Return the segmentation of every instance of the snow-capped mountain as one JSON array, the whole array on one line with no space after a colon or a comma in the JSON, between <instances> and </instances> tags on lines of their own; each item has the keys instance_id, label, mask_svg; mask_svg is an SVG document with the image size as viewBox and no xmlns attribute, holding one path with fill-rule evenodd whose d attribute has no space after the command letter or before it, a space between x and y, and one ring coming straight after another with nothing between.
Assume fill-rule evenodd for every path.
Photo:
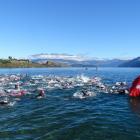
<instances>
[{"instance_id":1,"label":"snow-capped mountain","mask_svg":"<svg viewBox=\"0 0 140 140\"><path fill-rule=\"evenodd\" d=\"M61 60L59 59L64 60L81 61L84 61L93 59L94 58L84 56L82 55L77 55L63 54L38 54L30 56L30 59L34 60L35 59L53 59L58 60L56 59Z\"/></svg>"},{"instance_id":2,"label":"snow-capped mountain","mask_svg":"<svg viewBox=\"0 0 140 140\"><path fill-rule=\"evenodd\" d=\"M32 60L34 62L43 63L47 63L45 62L50 61L62 63L66 64L70 66L77 67L92 67L96 66L107 67L117 67L124 63L130 61L126 59L105 59L101 58L100 60L100 58L90 57L80 55L76 55L62 54L35 54L37 55L33 55L29 57L31 61Z\"/></svg>"}]
</instances>

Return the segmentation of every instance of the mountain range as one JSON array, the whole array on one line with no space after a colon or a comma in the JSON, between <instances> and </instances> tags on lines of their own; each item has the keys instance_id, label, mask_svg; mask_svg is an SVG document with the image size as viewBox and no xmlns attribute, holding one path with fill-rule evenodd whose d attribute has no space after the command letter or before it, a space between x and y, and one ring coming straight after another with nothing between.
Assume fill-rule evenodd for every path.
<instances>
[{"instance_id":1,"label":"mountain range","mask_svg":"<svg viewBox=\"0 0 140 140\"><path fill-rule=\"evenodd\" d=\"M131 60L124 63L119 66L120 67L140 67L140 57L138 57L136 58Z\"/></svg>"},{"instance_id":2,"label":"mountain range","mask_svg":"<svg viewBox=\"0 0 140 140\"><path fill-rule=\"evenodd\" d=\"M123 59L119 58L111 59L103 59L87 57L78 55L59 54L38 54L30 56L30 60L34 62L42 64L47 62L48 61L56 62L58 63L62 63L68 66L75 67L98 67L96 66L103 67L140 67L140 57L133 59Z\"/></svg>"}]
</instances>

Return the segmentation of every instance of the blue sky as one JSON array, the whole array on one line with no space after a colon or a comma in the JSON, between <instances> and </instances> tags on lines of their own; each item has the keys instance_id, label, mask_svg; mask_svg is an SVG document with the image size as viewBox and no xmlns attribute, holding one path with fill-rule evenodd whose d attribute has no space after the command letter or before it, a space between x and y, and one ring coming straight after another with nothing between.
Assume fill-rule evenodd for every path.
<instances>
[{"instance_id":1,"label":"blue sky","mask_svg":"<svg viewBox=\"0 0 140 140\"><path fill-rule=\"evenodd\" d=\"M140 0L0 0L0 57L6 57L10 56L19 57L26 57L30 55L42 53L61 53L86 55L89 56L103 58L130 57L135 57L140 56Z\"/></svg>"}]
</instances>

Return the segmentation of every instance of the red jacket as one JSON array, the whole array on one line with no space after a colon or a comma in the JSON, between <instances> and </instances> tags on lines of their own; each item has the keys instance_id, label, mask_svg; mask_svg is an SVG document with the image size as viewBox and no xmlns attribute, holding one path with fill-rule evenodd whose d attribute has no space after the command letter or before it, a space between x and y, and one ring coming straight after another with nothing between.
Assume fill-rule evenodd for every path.
<instances>
[{"instance_id":1,"label":"red jacket","mask_svg":"<svg viewBox=\"0 0 140 140\"><path fill-rule=\"evenodd\" d=\"M130 94L128 94L132 97L136 97L140 96L140 76L138 77L134 80L130 89Z\"/></svg>"}]
</instances>

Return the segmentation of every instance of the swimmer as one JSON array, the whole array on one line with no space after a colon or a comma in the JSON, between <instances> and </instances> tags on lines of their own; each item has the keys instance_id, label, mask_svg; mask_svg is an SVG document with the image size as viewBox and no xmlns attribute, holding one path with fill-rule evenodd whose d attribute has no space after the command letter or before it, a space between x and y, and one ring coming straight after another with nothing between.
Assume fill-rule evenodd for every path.
<instances>
[{"instance_id":1,"label":"swimmer","mask_svg":"<svg viewBox=\"0 0 140 140\"><path fill-rule=\"evenodd\" d=\"M4 99L0 101L0 105L8 105L9 103L9 102L8 98L4 98Z\"/></svg>"},{"instance_id":2,"label":"swimmer","mask_svg":"<svg viewBox=\"0 0 140 140\"><path fill-rule=\"evenodd\" d=\"M20 90L20 88L19 84L16 84L15 86L15 90Z\"/></svg>"},{"instance_id":3,"label":"swimmer","mask_svg":"<svg viewBox=\"0 0 140 140\"><path fill-rule=\"evenodd\" d=\"M39 92L39 94L35 97L39 99L41 98L44 98L45 96L45 91L41 89Z\"/></svg>"},{"instance_id":4,"label":"swimmer","mask_svg":"<svg viewBox=\"0 0 140 140\"><path fill-rule=\"evenodd\" d=\"M87 90L83 90L81 91L83 95L83 97L91 96L91 95Z\"/></svg>"},{"instance_id":5,"label":"swimmer","mask_svg":"<svg viewBox=\"0 0 140 140\"><path fill-rule=\"evenodd\" d=\"M18 92L14 92L10 94L9 95L13 97L20 97L25 95L27 93L24 91L20 91Z\"/></svg>"}]
</instances>

